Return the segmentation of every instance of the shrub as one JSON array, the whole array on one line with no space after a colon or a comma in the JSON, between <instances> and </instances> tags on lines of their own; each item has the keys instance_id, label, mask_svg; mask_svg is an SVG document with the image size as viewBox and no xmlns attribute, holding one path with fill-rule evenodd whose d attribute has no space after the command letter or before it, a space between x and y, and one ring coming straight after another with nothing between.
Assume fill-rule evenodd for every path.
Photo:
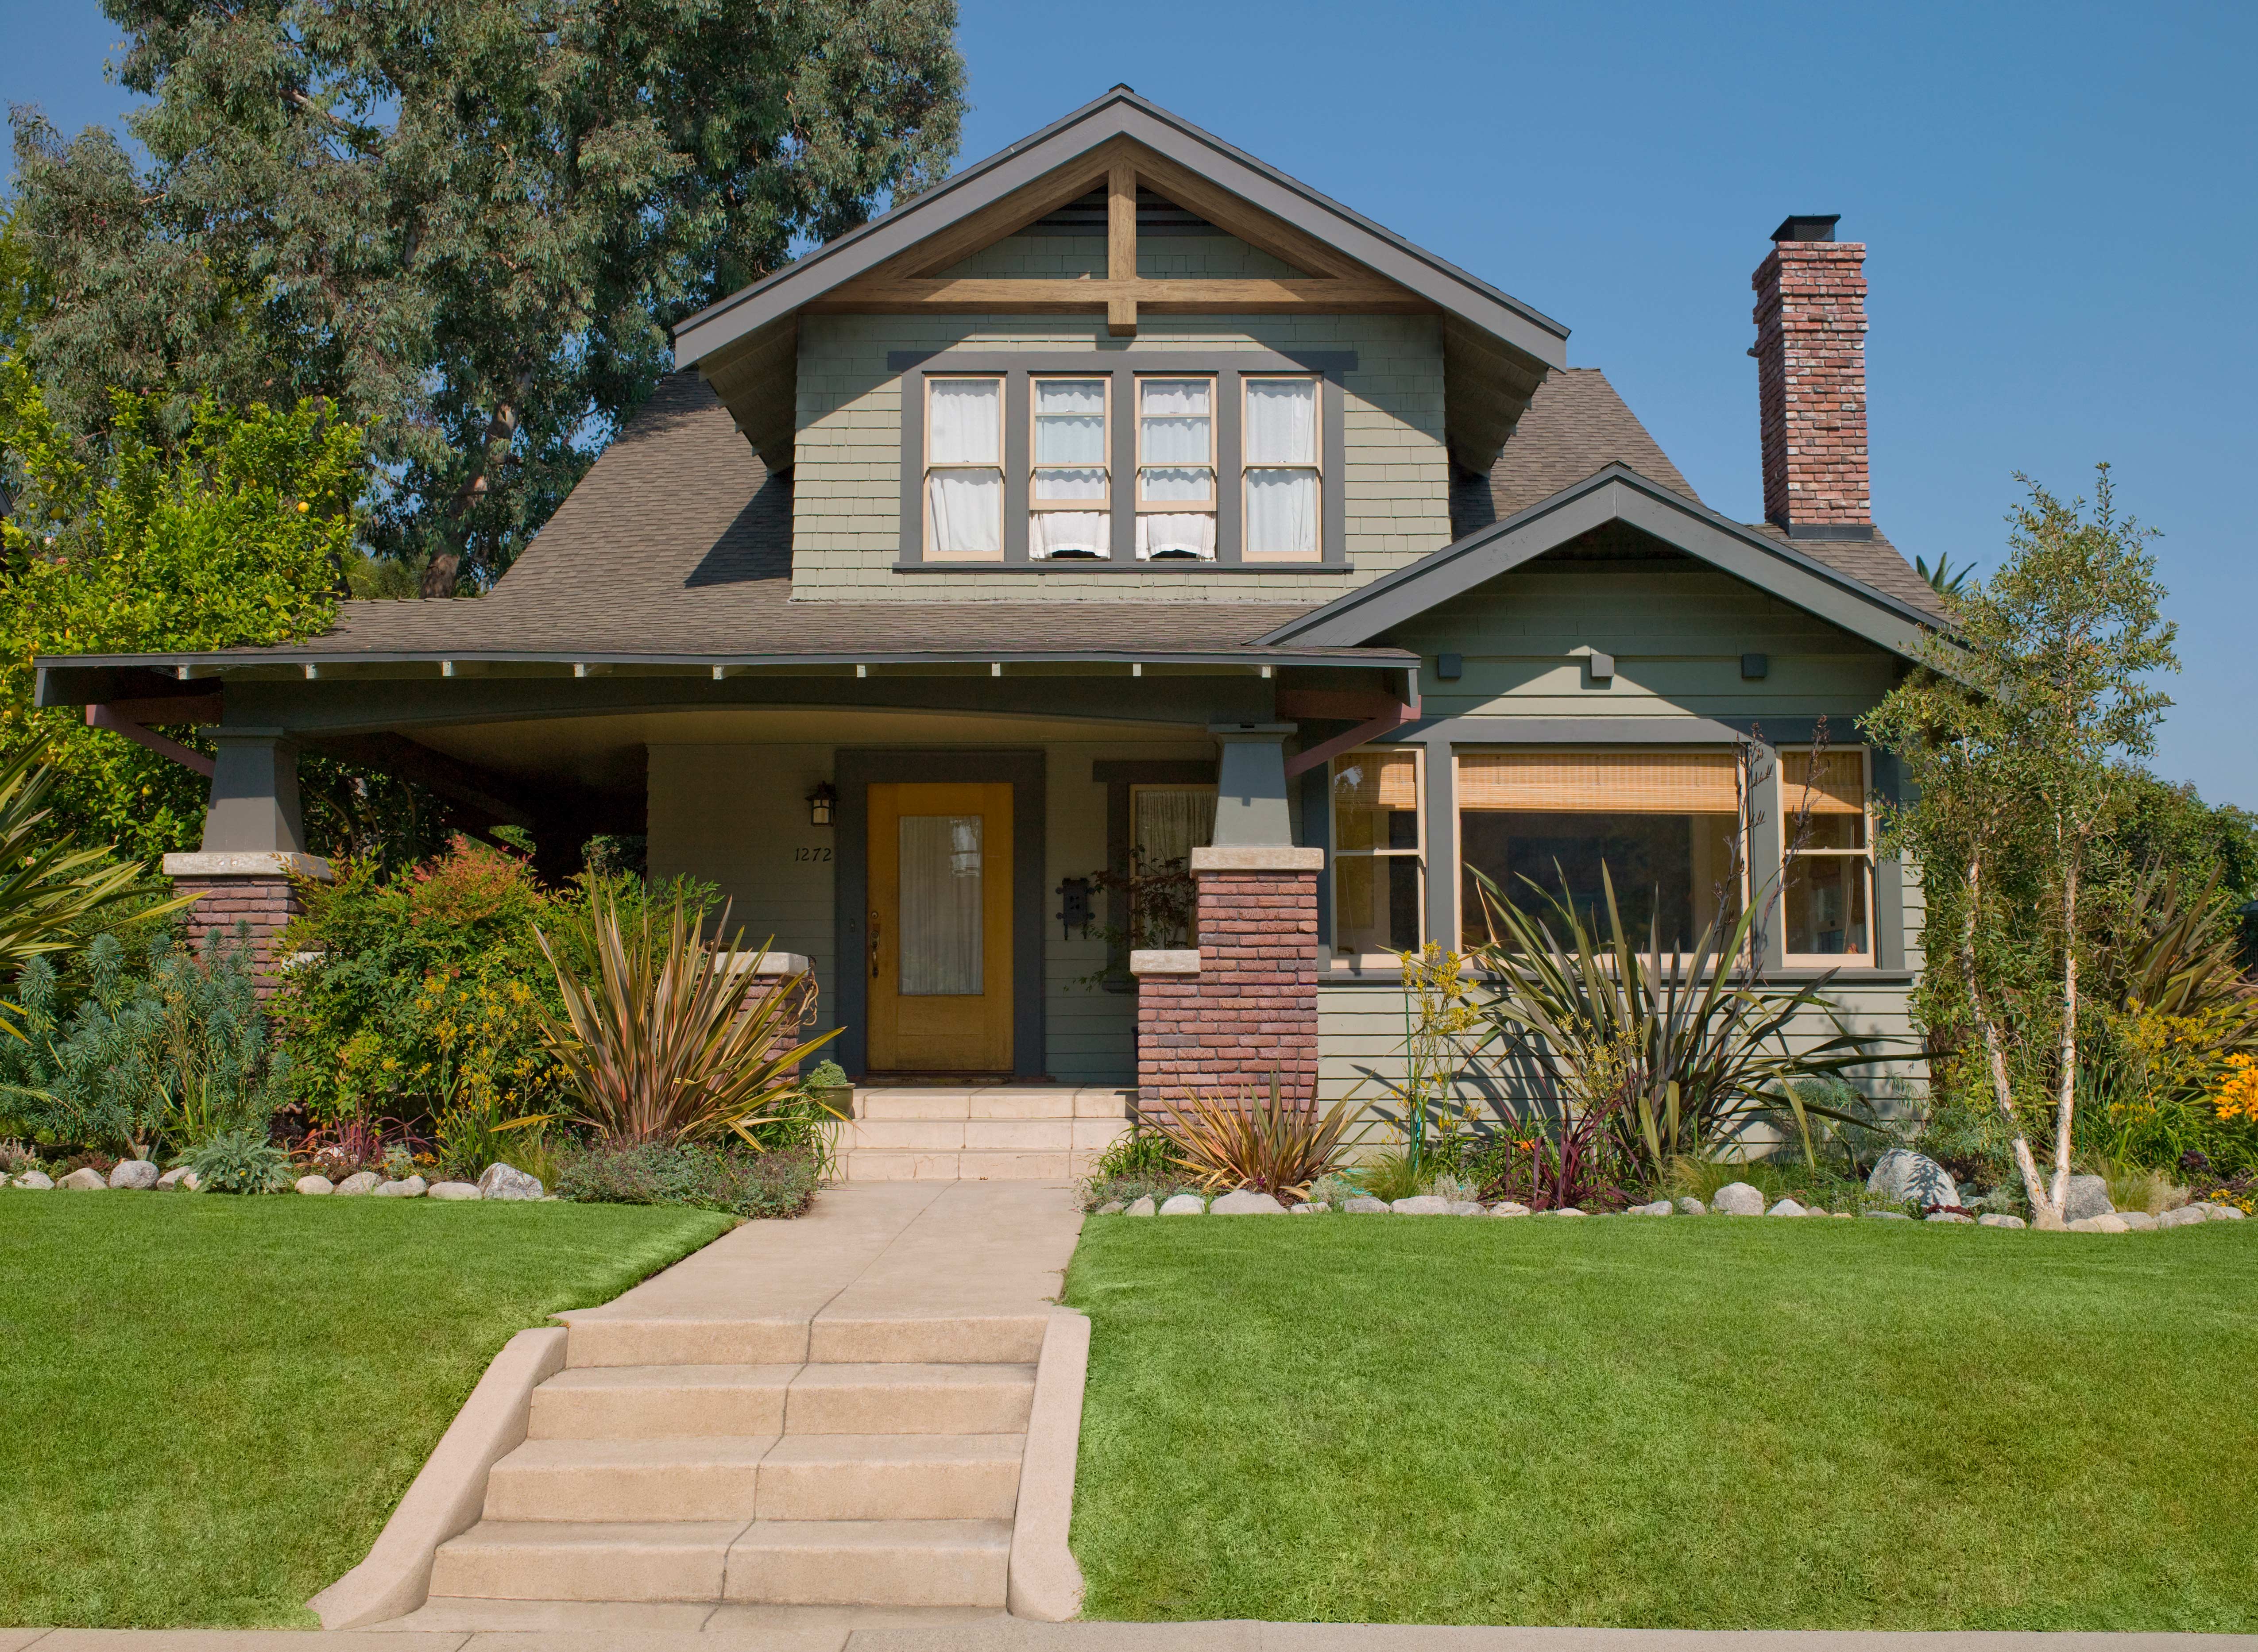
<instances>
[{"instance_id":1,"label":"shrub","mask_svg":"<svg viewBox=\"0 0 2258 1652\"><path fill-rule=\"evenodd\" d=\"M1168 1137L1161 1131L1142 1123L1118 1138L1102 1152L1092 1169L1093 1179L1115 1180L1136 1178L1165 1180L1178 1173Z\"/></svg>"},{"instance_id":2,"label":"shrub","mask_svg":"<svg viewBox=\"0 0 2258 1652\"><path fill-rule=\"evenodd\" d=\"M1304 1195L1310 1184L1335 1166L1343 1152L1355 1116L1349 1103L1339 1102L1320 1115L1314 1101L1289 1103L1282 1098L1279 1076L1272 1074L1266 1102L1245 1097L1229 1100L1193 1094L1175 1113L1155 1123L1174 1161L1200 1187L1215 1192L1246 1187L1282 1197Z\"/></svg>"},{"instance_id":3,"label":"shrub","mask_svg":"<svg viewBox=\"0 0 2258 1652\"><path fill-rule=\"evenodd\" d=\"M791 1217L807 1210L820 1181L819 1168L810 1155L787 1151L754 1152L706 1145L645 1143L621 1145L595 1145L566 1157L557 1168L555 1190L562 1197L577 1202L650 1205L674 1204L726 1212L747 1217Z\"/></svg>"},{"instance_id":4,"label":"shrub","mask_svg":"<svg viewBox=\"0 0 2258 1652\"><path fill-rule=\"evenodd\" d=\"M827 1058L818 1062L805 1076L804 1082L807 1088L834 1089L849 1087L848 1076L835 1060Z\"/></svg>"},{"instance_id":5,"label":"shrub","mask_svg":"<svg viewBox=\"0 0 2258 1652\"><path fill-rule=\"evenodd\" d=\"M215 1134L186 1157L185 1162L198 1178L199 1191L222 1194L252 1195L278 1193L290 1188L295 1179L289 1157L269 1139L263 1128L238 1128Z\"/></svg>"}]
</instances>

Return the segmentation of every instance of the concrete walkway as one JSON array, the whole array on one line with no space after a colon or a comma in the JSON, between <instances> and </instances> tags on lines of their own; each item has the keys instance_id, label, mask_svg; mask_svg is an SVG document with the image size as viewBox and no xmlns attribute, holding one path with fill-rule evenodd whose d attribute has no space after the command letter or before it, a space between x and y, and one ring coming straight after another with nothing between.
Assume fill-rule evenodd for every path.
<instances>
[{"instance_id":1,"label":"concrete walkway","mask_svg":"<svg viewBox=\"0 0 2258 1652\"><path fill-rule=\"evenodd\" d=\"M227 1631L0 1630L2 1652L2246 1652L2258 1646L2258 1636L2143 1634L1755 1632L1286 1624L1234 1621L1168 1624L1037 1623L996 1614L838 1608L724 1608L687 1607L667 1618L665 1608L582 1607L571 1627L553 1615L538 1626L527 1612L515 1628L351 1632ZM684 1612L705 1615L703 1627L686 1620Z\"/></svg>"}]
</instances>

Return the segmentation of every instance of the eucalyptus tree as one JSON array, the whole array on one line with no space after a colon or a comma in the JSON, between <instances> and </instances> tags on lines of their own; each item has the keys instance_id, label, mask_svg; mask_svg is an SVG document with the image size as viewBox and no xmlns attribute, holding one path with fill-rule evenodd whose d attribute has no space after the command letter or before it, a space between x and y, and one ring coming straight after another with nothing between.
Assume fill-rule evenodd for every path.
<instances>
[{"instance_id":1,"label":"eucalyptus tree","mask_svg":"<svg viewBox=\"0 0 2258 1652\"><path fill-rule=\"evenodd\" d=\"M83 433L105 424L114 388L159 394L182 429L199 395L284 408L323 396L368 433L383 478L366 519L380 553L426 566L425 595L481 588L506 567L666 365L669 324L936 179L954 155L963 102L952 0L104 0L125 37L118 78L154 100L126 123L151 159L146 168L104 128L67 140L33 111L14 110L18 230L43 274L45 306L18 342L60 418Z\"/></svg>"}]
</instances>

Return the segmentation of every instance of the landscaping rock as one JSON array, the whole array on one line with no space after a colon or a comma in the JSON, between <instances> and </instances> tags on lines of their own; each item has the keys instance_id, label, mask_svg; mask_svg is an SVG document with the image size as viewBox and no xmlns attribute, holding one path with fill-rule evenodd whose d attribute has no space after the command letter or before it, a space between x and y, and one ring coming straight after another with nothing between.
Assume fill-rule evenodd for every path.
<instances>
[{"instance_id":1,"label":"landscaping rock","mask_svg":"<svg viewBox=\"0 0 2258 1652\"><path fill-rule=\"evenodd\" d=\"M1907 1212L1892 1210L1866 1211L1865 1216L1870 1219L1899 1220L1911 1220Z\"/></svg>"},{"instance_id":2,"label":"landscaping rock","mask_svg":"<svg viewBox=\"0 0 2258 1652\"><path fill-rule=\"evenodd\" d=\"M59 1185L67 1190L106 1190L108 1183L103 1173L89 1167L83 1167L65 1176Z\"/></svg>"},{"instance_id":3,"label":"landscaping rock","mask_svg":"<svg viewBox=\"0 0 2258 1652\"><path fill-rule=\"evenodd\" d=\"M1634 1216L1666 1216L1672 1215L1676 1209L1669 1200L1663 1199L1634 1208L1628 1213Z\"/></svg>"},{"instance_id":4,"label":"landscaping rock","mask_svg":"<svg viewBox=\"0 0 2258 1652\"><path fill-rule=\"evenodd\" d=\"M2202 1206L2189 1205L2166 1212L2155 1221L2160 1228L2173 1228L2202 1224L2208 1219Z\"/></svg>"},{"instance_id":5,"label":"landscaping rock","mask_svg":"<svg viewBox=\"0 0 2258 1652\"><path fill-rule=\"evenodd\" d=\"M27 1190L51 1190L54 1185L53 1181L43 1173L36 1170L24 1173L13 1178L10 1186Z\"/></svg>"},{"instance_id":6,"label":"landscaping rock","mask_svg":"<svg viewBox=\"0 0 2258 1652\"><path fill-rule=\"evenodd\" d=\"M1148 1217L1156 1215L1157 1207L1154 1200L1150 1195L1140 1198L1128 1205L1124 1214L1134 1217Z\"/></svg>"},{"instance_id":7,"label":"landscaping rock","mask_svg":"<svg viewBox=\"0 0 2258 1652\"><path fill-rule=\"evenodd\" d=\"M1215 1200L1209 1214L1224 1215L1253 1215L1286 1214L1286 1209L1277 1199L1267 1193L1242 1189L1228 1193Z\"/></svg>"},{"instance_id":8,"label":"landscaping rock","mask_svg":"<svg viewBox=\"0 0 2258 1652\"><path fill-rule=\"evenodd\" d=\"M2121 1233L2130 1230L2121 1217L2112 1212L2105 1212L2098 1215L2072 1219L2067 1223L2068 1230L2084 1232Z\"/></svg>"},{"instance_id":9,"label":"landscaping rock","mask_svg":"<svg viewBox=\"0 0 2258 1652\"><path fill-rule=\"evenodd\" d=\"M1791 1198L1783 1198L1764 1213L1767 1216L1776 1217L1800 1217L1807 1214L1805 1208Z\"/></svg>"},{"instance_id":10,"label":"landscaping rock","mask_svg":"<svg viewBox=\"0 0 2258 1652\"><path fill-rule=\"evenodd\" d=\"M1450 1202L1439 1196L1431 1195L1410 1196L1393 1201L1389 1207L1393 1213L1409 1216L1441 1215L1450 1213Z\"/></svg>"},{"instance_id":11,"label":"landscaping rock","mask_svg":"<svg viewBox=\"0 0 2258 1652\"><path fill-rule=\"evenodd\" d=\"M2024 1229L2027 1224L2023 1219L2015 1216L2001 1214L1986 1214L1978 1218L1978 1224L1988 1227L2008 1229Z\"/></svg>"},{"instance_id":12,"label":"landscaping rock","mask_svg":"<svg viewBox=\"0 0 2258 1652\"><path fill-rule=\"evenodd\" d=\"M546 1190L538 1179L504 1162L498 1161L488 1166L476 1185L480 1196L486 1199L507 1200L540 1200Z\"/></svg>"},{"instance_id":13,"label":"landscaping rock","mask_svg":"<svg viewBox=\"0 0 2258 1652\"><path fill-rule=\"evenodd\" d=\"M1329 1207L1324 1203L1303 1202L1296 1204L1290 1208L1289 1214L1303 1215L1324 1213L1329 1210Z\"/></svg>"},{"instance_id":14,"label":"landscaping rock","mask_svg":"<svg viewBox=\"0 0 2258 1652\"><path fill-rule=\"evenodd\" d=\"M348 1176L336 1185L335 1192L340 1195L354 1196L372 1194L382 1184L382 1178L373 1172L361 1171Z\"/></svg>"},{"instance_id":15,"label":"landscaping rock","mask_svg":"<svg viewBox=\"0 0 2258 1652\"><path fill-rule=\"evenodd\" d=\"M160 1177L160 1167L153 1162L144 1159L130 1159L122 1162L112 1168L108 1178L108 1186L113 1189L146 1190L154 1189Z\"/></svg>"},{"instance_id":16,"label":"landscaping rock","mask_svg":"<svg viewBox=\"0 0 2258 1652\"><path fill-rule=\"evenodd\" d=\"M483 1197L477 1184L450 1181L433 1184L428 1190L427 1196L435 1200L450 1201L478 1201Z\"/></svg>"},{"instance_id":17,"label":"landscaping rock","mask_svg":"<svg viewBox=\"0 0 2258 1652\"><path fill-rule=\"evenodd\" d=\"M2139 1231L2155 1230L2160 1225L2158 1216L2145 1211L2127 1211L2115 1213L2125 1222L2129 1230Z\"/></svg>"},{"instance_id":18,"label":"landscaping rock","mask_svg":"<svg viewBox=\"0 0 2258 1652\"><path fill-rule=\"evenodd\" d=\"M1494 1217L1504 1218L1527 1216L1531 1214L1530 1208L1524 1204L1513 1201L1502 1201L1490 1207L1489 1215Z\"/></svg>"},{"instance_id":19,"label":"landscaping rock","mask_svg":"<svg viewBox=\"0 0 2258 1652\"><path fill-rule=\"evenodd\" d=\"M1453 1200L1448 1203L1448 1214L1461 1216L1479 1216L1487 1214L1485 1208L1478 1200Z\"/></svg>"},{"instance_id":20,"label":"landscaping rock","mask_svg":"<svg viewBox=\"0 0 2258 1652\"><path fill-rule=\"evenodd\" d=\"M1126 1209L1125 1202L1117 1199L1104 1202L1097 1207L1093 1214L1101 1215L1119 1214Z\"/></svg>"},{"instance_id":21,"label":"landscaping rock","mask_svg":"<svg viewBox=\"0 0 2258 1652\"><path fill-rule=\"evenodd\" d=\"M296 1192L302 1195L317 1196L333 1195L336 1190L335 1184L327 1178L318 1174L309 1174L298 1179L295 1184Z\"/></svg>"},{"instance_id":22,"label":"landscaping rock","mask_svg":"<svg viewBox=\"0 0 2258 1652\"><path fill-rule=\"evenodd\" d=\"M1832 1214L1822 1208L1815 1207L1807 1207L1804 1213L1807 1216L1825 1218L1829 1217Z\"/></svg>"},{"instance_id":23,"label":"landscaping rock","mask_svg":"<svg viewBox=\"0 0 2258 1652\"><path fill-rule=\"evenodd\" d=\"M1342 1212L1358 1214L1389 1214L1389 1208L1387 1202L1367 1195L1360 1195L1346 1199L1338 1208Z\"/></svg>"},{"instance_id":24,"label":"landscaping rock","mask_svg":"<svg viewBox=\"0 0 2258 1652\"><path fill-rule=\"evenodd\" d=\"M1938 1211L1928 1215L1924 1218L1927 1222L1935 1223L1974 1224L1977 1219L1965 1214Z\"/></svg>"},{"instance_id":25,"label":"landscaping rock","mask_svg":"<svg viewBox=\"0 0 2258 1652\"><path fill-rule=\"evenodd\" d=\"M1169 1198L1159 1206L1159 1214L1174 1216L1206 1214L1206 1203L1198 1195L1182 1193Z\"/></svg>"},{"instance_id":26,"label":"landscaping rock","mask_svg":"<svg viewBox=\"0 0 2258 1652\"><path fill-rule=\"evenodd\" d=\"M407 1179L383 1182L373 1189L374 1196L408 1198L424 1196L430 1185L419 1175L412 1175Z\"/></svg>"},{"instance_id":27,"label":"landscaping rock","mask_svg":"<svg viewBox=\"0 0 2258 1652\"><path fill-rule=\"evenodd\" d=\"M181 1188L184 1181L194 1174L183 1166L165 1172L159 1179L157 1184L157 1191L172 1191Z\"/></svg>"},{"instance_id":28,"label":"landscaping rock","mask_svg":"<svg viewBox=\"0 0 2258 1652\"><path fill-rule=\"evenodd\" d=\"M2064 1205L2064 1217L2072 1221L2115 1212L2105 1179L2098 1175L2074 1175L2070 1178Z\"/></svg>"},{"instance_id":29,"label":"landscaping rock","mask_svg":"<svg viewBox=\"0 0 2258 1652\"><path fill-rule=\"evenodd\" d=\"M1763 1214L1765 1207L1763 1195L1755 1188L1743 1182L1735 1182L1717 1190L1711 1201L1711 1208L1718 1213L1739 1216L1754 1216Z\"/></svg>"},{"instance_id":30,"label":"landscaping rock","mask_svg":"<svg viewBox=\"0 0 2258 1652\"><path fill-rule=\"evenodd\" d=\"M1923 1206L1958 1206L1963 1202L1952 1175L1934 1159L1908 1149L1898 1148L1885 1153L1876 1165L1867 1184L1868 1194L1898 1203L1913 1203Z\"/></svg>"},{"instance_id":31,"label":"landscaping rock","mask_svg":"<svg viewBox=\"0 0 2258 1652\"><path fill-rule=\"evenodd\" d=\"M1577 1207L1564 1207L1559 1209L1538 1213L1544 1216L1566 1218L1583 1218L1588 1214Z\"/></svg>"},{"instance_id":32,"label":"landscaping rock","mask_svg":"<svg viewBox=\"0 0 2258 1652\"><path fill-rule=\"evenodd\" d=\"M2204 1210L2208 1221L2238 1221L2245 1219L2245 1213L2236 1207L2207 1202L2190 1207Z\"/></svg>"},{"instance_id":33,"label":"landscaping rock","mask_svg":"<svg viewBox=\"0 0 2258 1652\"><path fill-rule=\"evenodd\" d=\"M1675 1209L1679 1214L1696 1216L1708 1215L1709 1208L1702 1202L1695 1197L1682 1197L1676 1202Z\"/></svg>"}]
</instances>

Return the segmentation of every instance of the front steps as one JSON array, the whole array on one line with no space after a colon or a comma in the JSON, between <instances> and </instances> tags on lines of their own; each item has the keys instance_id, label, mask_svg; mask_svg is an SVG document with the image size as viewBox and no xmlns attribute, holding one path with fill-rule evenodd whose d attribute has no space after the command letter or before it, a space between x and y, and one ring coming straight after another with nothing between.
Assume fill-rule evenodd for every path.
<instances>
[{"instance_id":1,"label":"front steps","mask_svg":"<svg viewBox=\"0 0 2258 1652\"><path fill-rule=\"evenodd\" d=\"M1128 1129L1133 1088L1030 1086L951 1087L857 1087L854 1097L854 1117L841 1127L838 1151L847 1181L1069 1181L1087 1175L1099 1155Z\"/></svg>"},{"instance_id":2,"label":"front steps","mask_svg":"<svg viewBox=\"0 0 2258 1652\"><path fill-rule=\"evenodd\" d=\"M774 1350L787 1339L778 1322L574 1320L564 1370L533 1391L527 1440L490 1471L482 1521L438 1549L431 1577L432 1600L666 1601L1002 1607L1006 1600L1012 1526L1043 1321L1018 1315L956 1321L891 1322L799 1324L800 1358L725 1363L712 1354Z\"/></svg>"}]
</instances>

